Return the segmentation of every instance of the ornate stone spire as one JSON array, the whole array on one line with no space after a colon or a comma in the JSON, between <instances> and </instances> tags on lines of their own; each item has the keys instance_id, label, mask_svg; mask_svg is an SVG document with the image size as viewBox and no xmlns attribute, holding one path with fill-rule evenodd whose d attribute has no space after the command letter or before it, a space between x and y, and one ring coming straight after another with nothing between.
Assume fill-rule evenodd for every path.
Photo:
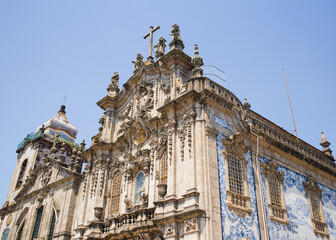
<instances>
[{"instance_id":1,"label":"ornate stone spire","mask_svg":"<svg viewBox=\"0 0 336 240\"><path fill-rule=\"evenodd\" d=\"M192 73L193 77L198 77L203 76L203 70L200 68L203 64L203 60L199 55L198 46L199 45L195 44L195 55L192 59L191 62L194 67L194 70L193 68Z\"/></svg>"},{"instance_id":2,"label":"ornate stone spire","mask_svg":"<svg viewBox=\"0 0 336 240\"><path fill-rule=\"evenodd\" d=\"M171 35L173 37L172 42L168 45L170 46L170 50L172 50L176 48L182 50L184 49L184 45L182 40L180 36L180 30L178 25L176 24L175 24L172 26Z\"/></svg>"},{"instance_id":3,"label":"ornate stone spire","mask_svg":"<svg viewBox=\"0 0 336 240\"><path fill-rule=\"evenodd\" d=\"M153 47L158 49L156 50L155 54L155 57L158 59L164 56L166 44L165 45L166 40L162 37L160 37L159 40L158 44Z\"/></svg>"},{"instance_id":4,"label":"ornate stone spire","mask_svg":"<svg viewBox=\"0 0 336 240\"><path fill-rule=\"evenodd\" d=\"M115 72L113 76L111 78L111 82L108 88L107 87L108 95L111 97L115 97L119 92L118 84L119 76L118 72Z\"/></svg>"},{"instance_id":5,"label":"ornate stone spire","mask_svg":"<svg viewBox=\"0 0 336 240\"><path fill-rule=\"evenodd\" d=\"M323 148L322 151L323 152L328 155L332 157L332 150L328 147L330 146L330 142L326 139L324 132L322 130L321 135L321 140L320 144Z\"/></svg>"}]
</instances>

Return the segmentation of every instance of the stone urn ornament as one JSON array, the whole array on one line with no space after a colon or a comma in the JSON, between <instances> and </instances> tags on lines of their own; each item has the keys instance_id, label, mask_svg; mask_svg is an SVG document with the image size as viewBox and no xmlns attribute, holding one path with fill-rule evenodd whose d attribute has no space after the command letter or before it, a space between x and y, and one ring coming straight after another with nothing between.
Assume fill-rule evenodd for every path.
<instances>
[{"instance_id":1,"label":"stone urn ornament","mask_svg":"<svg viewBox=\"0 0 336 240\"><path fill-rule=\"evenodd\" d=\"M99 220L101 220L103 209L102 207L95 207L94 210L94 216Z\"/></svg>"},{"instance_id":2,"label":"stone urn ornament","mask_svg":"<svg viewBox=\"0 0 336 240\"><path fill-rule=\"evenodd\" d=\"M158 193L161 201L162 200L163 200L167 192L167 184L159 184L157 185L158 189Z\"/></svg>"}]
</instances>

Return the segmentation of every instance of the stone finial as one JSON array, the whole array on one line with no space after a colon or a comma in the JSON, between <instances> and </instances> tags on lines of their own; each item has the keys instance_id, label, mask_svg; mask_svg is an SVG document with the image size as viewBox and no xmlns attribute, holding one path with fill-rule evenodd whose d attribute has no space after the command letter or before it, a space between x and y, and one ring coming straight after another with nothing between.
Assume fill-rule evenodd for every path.
<instances>
[{"instance_id":1,"label":"stone finial","mask_svg":"<svg viewBox=\"0 0 336 240\"><path fill-rule=\"evenodd\" d=\"M244 109L250 109L251 108L251 104L247 102L247 98L245 98L244 101L243 105Z\"/></svg>"},{"instance_id":2,"label":"stone finial","mask_svg":"<svg viewBox=\"0 0 336 240\"><path fill-rule=\"evenodd\" d=\"M59 158L61 162L65 162L66 156L64 154L66 150L65 148L66 144L63 142L61 146L62 146L60 150L60 153Z\"/></svg>"},{"instance_id":3,"label":"stone finial","mask_svg":"<svg viewBox=\"0 0 336 240\"><path fill-rule=\"evenodd\" d=\"M85 144L85 140L84 138L81 144L81 149L80 147L81 151L83 151L85 150L86 142Z\"/></svg>"},{"instance_id":4,"label":"stone finial","mask_svg":"<svg viewBox=\"0 0 336 240\"><path fill-rule=\"evenodd\" d=\"M144 63L143 62L143 56L139 53L137 53L136 61L132 61L133 64L134 62L134 69L133 73L137 72Z\"/></svg>"},{"instance_id":5,"label":"stone finial","mask_svg":"<svg viewBox=\"0 0 336 240\"><path fill-rule=\"evenodd\" d=\"M119 92L118 84L119 76L118 72L115 72L113 76L111 78L111 82L108 88L107 87L108 95L111 97L115 97Z\"/></svg>"},{"instance_id":6,"label":"stone finial","mask_svg":"<svg viewBox=\"0 0 336 240\"><path fill-rule=\"evenodd\" d=\"M175 23L172 27L171 34L170 34L173 38L171 43L169 44L170 48L170 50L172 50L176 48L180 50L182 50L184 49L184 45L182 40L180 36L180 30L178 25L176 24Z\"/></svg>"},{"instance_id":7,"label":"stone finial","mask_svg":"<svg viewBox=\"0 0 336 240\"><path fill-rule=\"evenodd\" d=\"M203 70L200 68L203 64L203 60L199 55L198 46L199 45L195 44L195 55L191 60L191 62L194 67L194 70L193 68L192 73L193 77L198 77L203 76Z\"/></svg>"},{"instance_id":8,"label":"stone finial","mask_svg":"<svg viewBox=\"0 0 336 240\"><path fill-rule=\"evenodd\" d=\"M321 135L321 140L320 144L323 148L322 151L323 152L328 155L332 157L332 150L328 147L330 146L330 142L326 139L324 132L322 130Z\"/></svg>"},{"instance_id":9,"label":"stone finial","mask_svg":"<svg viewBox=\"0 0 336 240\"><path fill-rule=\"evenodd\" d=\"M155 54L155 57L158 59L164 56L166 44L165 45L166 40L162 37L160 37L159 40L158 44L153 47L158 49L156 50Z\"/></svg>"}]
</instances>

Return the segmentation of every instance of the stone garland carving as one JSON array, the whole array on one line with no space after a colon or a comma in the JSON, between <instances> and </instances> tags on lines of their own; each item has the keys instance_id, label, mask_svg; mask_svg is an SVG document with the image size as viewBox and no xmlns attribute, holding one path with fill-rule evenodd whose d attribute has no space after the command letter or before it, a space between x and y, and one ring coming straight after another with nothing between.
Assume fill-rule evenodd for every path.
<instances>
[{"instance_id":1,"label":"stone garland carving","mask_svg":"<svg viewBox=\"0 0 336 240\"><path fill-rule=\"evenodd\" d=\"M192 126L194 122L196 114L195 111L193 111L188 114L184 115L184 117L183 117L186 122L185 123L187 134L188 144L189 154L189 158L191 158L192 141Z\"/></svg>"},{"instance_id":2,"label":"stone garland carving","mask_svg":"<svg viewBox=\"0 0 336 240\"><path fill-rule=\"evenodd\" d=\"M197 219L193 218L191 219L189 219L185 220L185 229L184 227L185 232L188 232L197 230Z\"/></svg>"},{"instance_id":3,"label":"stone garland carving","mask_svg":"<svg viewBox=\"0 0 336 240\"><path fill-rule=\"evenodd\" d=\"M107 167L106 162L101 161L100 164L100 170L101 174L100 178L100 182L99 195L102 196L104 188L105 178Z\"/></svg>"},{"instance_id":4,"label":"stone garland carving","mask_svg":"<svg viewBox=\"0 0 336 240\"><path fill-rule=\"evenodd\" d=\"M173 141L172 136L175 131L176 122L175 120L171 120L169 124L166 125L166 127L168 130L168 152L170 164L171 164L172 154L172 149Z\"/></svg>"},{"instance_id":5,"label":"stone garland carving","mask_svg":"<svg viewBox=\"0 0 336 240\"><path fill-rule=\"evenodd\" d=\"M184 151L185 143L186 131L184 127L185 126L182 126L178 128L177 133L180 140L180 147L181 161L184 161Z\"/></svg>"},{"instance_id":6,"label":"stone garland carving","mask_svg":"<svg viewBox=\"0 0 336 240\"><path fill-rule=\"evenodd\" d=\"M94 169L92 176L91 195L90 193L91 199L94 195L95 197L96 191L96 190L98 182L99 170L98 166L97 165Z\"/></svg>"},{"instance_id":7,"label":"stone garland carving","mask_svg":"<svg viewBox=\"0 0 336 240\"><path fill-rule=\"evenodd\" d=\"M84 175L83 184L83 193L82 191L83 197L83 201L85 199L85 195L87 187L88 181L88 173L87 172L83 173L86 175Z\"/></svg>"},{"instance_id":8,"label":"stone garland carving","mask_svg":"<svg viewBox=\"0 0 336 240\"><path fill-rule=\"evenodd\" d=\"M87 164L86 164L84 169L85 171L84 181L83 186L83 200L85 199L85 195L88 183L88 179L90 174L91 168L91 162L87 162Z\"/></svg>"},{"instance_id":9,"label":"stone garland carving","mask_svg":"<svg viewBox=\"0 0 336 240\"><path fill-rule=\"evenodd\" d=\"M151 160L150 166L151 176L153 179L153 174L155 158L155 152L157 152L157 147L158 149L157 142L157 138L155 137L154 136L150 144L150 162Z\"/></svg>"}]
</instances>

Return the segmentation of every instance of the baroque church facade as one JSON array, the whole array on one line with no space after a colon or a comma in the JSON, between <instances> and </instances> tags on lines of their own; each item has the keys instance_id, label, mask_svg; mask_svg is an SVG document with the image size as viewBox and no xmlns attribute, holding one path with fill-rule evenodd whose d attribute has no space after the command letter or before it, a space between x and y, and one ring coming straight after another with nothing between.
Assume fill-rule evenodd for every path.
<instances>
[{"instance_id":1,"label":"baroque church facade","mask_svg":"<svg viewBox=\"0 0 336 240\"><path fill-rule=\"evenodd\" d=\"M0 210L0 236L2 240L41 239L73 240L88 239L134 240L147 239L186 240L255 239L336 239L336 165L327 140L323 133L321 143L323 149L319 150L294 136L250 109L250 105L246 100L243 104L232 92L204 76L202 68L203 61L195 44L195 56L191 57L183 52L184 46L177 24L172 27L172 40L169 44L169 51L165 53L166 41L162 36L156 46L155 58L150 55L145 61L139 53L134 62L134 73L120 90L118 84L119 76L117 71L112 77L105 96L96 104L105 111L99 122L101 126L98 133L92 137L92 145L86 149L84 141L80 144L75 143L77 130L66 118L65 106L61 106L59 113L39 127L19 144L17 162L6 201ZM149 35L152 41L153 27Z\"/></svg>"}]
</instances>

